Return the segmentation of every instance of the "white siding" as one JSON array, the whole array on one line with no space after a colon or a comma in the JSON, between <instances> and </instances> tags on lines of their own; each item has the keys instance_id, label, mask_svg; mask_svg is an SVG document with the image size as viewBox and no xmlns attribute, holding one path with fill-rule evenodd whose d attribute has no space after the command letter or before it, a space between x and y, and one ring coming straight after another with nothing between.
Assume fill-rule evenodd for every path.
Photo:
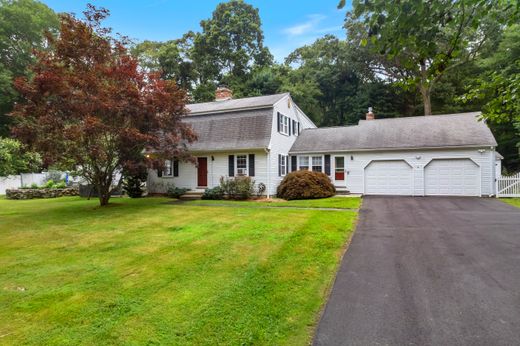
<instances>
[{"instance_id":1,"label":"white siding","mask_svg":"<svg viewBox=\"0 0 520 346\"><path fill-rule=\"evenodd\" d=\"M365 193L364 187L365 167L375 160L404 160L410 164L413 168L413 195L417 196L421 196L425 195L424 167L434 159L447 159L468 158L475 162L480 168L481 195L486 196L495 194L494 188L495 162L493 149L479 147L481 148L473 148L426 150L375 151L366 151L335 153L331 151L330 155L345 155L346 159L345 165L345 169L347 173L346 180L347 189L352 193Z\"/></svg>"},{"instance_id":2,"label":"white siding","mask_svg":"<svg viewBox=\"0 0 520 346\"><path fill-rule=\"evenodd\" d=\"M297 137L296 135L292 134L289 136L282 134L278 132L278 119L277 114L278 112L300 123L300 130L311 128L316 128L316 126L295 104L289 96L286 96L276 103L273 110L273 115L272 134L269 147L270 149L270 163L271 171L269 189L269 194L272 195L276 194L276 190L283 177L278 176L278 154L287 155ZM290 158L288 163L290 168Z\"/></svg>"},{"instance_id":3,"label":"white siding","mask_svg":"<svg viewBox=\"0 0 520 346\"><path fill-rule=\"evenodd\" d=\"M263 151L248 151L240 152L201 153L192 153L196 157L206 157L208 160L208 189L219 185L220 177L228 177L228 155L242 155L255 154L255 175L253 178L257 184L264 183L267 187L267 171L266 167L267 159L267 154ZM179 162L179 177L158 177L156 170L149 170L148 179L148 190L152 193L163 193L167 191L168 186L172 184L178 187L188 188L194 191L197 187L197 167L193 164L189 162Z\"/></svg>"},{"instance_id":4,"label":"white siding","mask_svg":"<svg viewBox=\"0 0 520 346\"><path fill-rule=\"evenodd\" d=\"M291 132L290 136L282 134L278 132L278 120L277 113L279 112L287 117L300 123L300 129L315 128L315 124L298 108L289 95L276 102L273 108L271 139L269 145L269 153L262 151L218 152L192 153L196 157L208 157L208 187L219 186L219 181L221 176L228 176L228 155L247 154L255 154L255 178L256 183L264 183L268 188L269 195L274 195L279 184L283 177L278 177L278 154L287 155L297 136ZM197 185L197 167L191 163L179 162L179 177L158 177L156 170L150 170L148 178L148 190L153 193L165 193L169 185L173 184L178 187L183 187L191 189L196 189ZM288 164L290 168L290 160Z\"/></svg>"}]
</instances>

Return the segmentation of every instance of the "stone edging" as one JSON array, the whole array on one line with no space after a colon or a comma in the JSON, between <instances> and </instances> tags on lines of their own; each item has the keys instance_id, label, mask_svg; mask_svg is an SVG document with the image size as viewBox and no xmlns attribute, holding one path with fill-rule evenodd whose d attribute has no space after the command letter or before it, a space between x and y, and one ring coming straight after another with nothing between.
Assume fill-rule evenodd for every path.
<instances>
[{"instance_id":1,"label":"stone edging","mask_svg":"<svg viewBox=\"0 0 520 346\"><path fill-rule=\"evenodd\" d=\"M77 188L42 188L40 189L6 189L6 198L13 200L22 200L38 198L53 198L67 196L76 196L80 194Z\"/></svg>"}]
</instances>

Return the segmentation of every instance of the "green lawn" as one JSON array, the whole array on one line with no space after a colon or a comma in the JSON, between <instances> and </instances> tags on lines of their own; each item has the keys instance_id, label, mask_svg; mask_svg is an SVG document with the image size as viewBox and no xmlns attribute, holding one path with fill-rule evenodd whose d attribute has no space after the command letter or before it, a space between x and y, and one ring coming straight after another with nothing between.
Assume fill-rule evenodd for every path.
<instances>
[{"instance_id":1,"label":"green lawn","mask_svg":"<svg viewBox=\"0 0 520 346\"><path fill-rule=\"evenodd\" d=\"M101 209L96 206L98 202L71 197L57 199L22 201L0 200L0 333L0 344L58 345L185 344L209 345L226 344L305 345L309 342L346 242L350 238L357 214L352 211L339 211L213 207L165 204L165 198L129 199L113 199L114 205Z\"/></svg>"},{"instance_id":2,"label":"green lawn","mask_svg":"<svg viewBox=\"0 0 520 346\"><path fill-rule=\"evenodd\" d=\"M212 205L235 204L251 206L267 206L300 207L330 208L351 209L358 209L361 203L361 198L357 197L330 197L330 198L307 200L291 200L293 201L278 200L241 201L239 202L236 201L218 200L201 200L186 202L192 204L203 204Z\"/></svg>"},{"instance_id":3,"label":"green lawn","mask_svg":"<svg viewBox=\"0 0 520 346\"><path fill-rule=\"evenodd\" d=\"M520 198L501 198L500 200L504 202L520 208Z\"/></svg>"}]
</instances>

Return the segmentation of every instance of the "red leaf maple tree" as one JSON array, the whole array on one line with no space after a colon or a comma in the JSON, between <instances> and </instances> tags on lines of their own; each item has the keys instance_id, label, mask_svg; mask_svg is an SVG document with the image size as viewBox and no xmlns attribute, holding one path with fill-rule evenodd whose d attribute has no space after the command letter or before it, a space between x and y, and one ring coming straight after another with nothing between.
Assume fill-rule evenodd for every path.
<instances>
[{"instance_id":1,"label":"red leaf maple tree","mask_svg":"<svg viewBox=\"0 0 520 346\"><path fill-rule=\"evenodd\" d=\"M83 21L70 14L62 15L59 37L48 36L50 50L35 52L38 60L32 68L34 76L29 79L17 79L15 85L23 99L11 114L15 121L13 134L41 154L46 164L53 164L75 171L97 189L101 206L108 204L115 177L123 168L127 171L145 164L149 167L160 168L165 159L177 158L191 160L185 146L197 139L190 126L182 122L182 118L187 112L185 106L188 95L173 82L161 80L158 74L148 73L139 68L137 60L130 55L126 48L129 42L125 37L112 38L111 29L102 27L101 23L109 14L108 10L88 5Z\"/></svg>"}]
</instances>

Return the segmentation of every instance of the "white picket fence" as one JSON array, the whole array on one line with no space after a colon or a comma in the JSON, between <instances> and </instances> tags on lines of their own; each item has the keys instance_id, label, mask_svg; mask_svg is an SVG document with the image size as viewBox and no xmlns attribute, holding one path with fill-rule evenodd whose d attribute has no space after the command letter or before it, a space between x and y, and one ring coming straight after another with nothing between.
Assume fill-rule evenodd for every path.
<instances>
[{"instance_id":1,"label":"white picket fence","mask_svg":"<svg viewBox=\"0 0 520 346\"><path fill-rule=\"evenodd\" d=\"M520 172L513 175L507 176L502 176L498 177L496 181L496 185L497 197L520 197Z\"/></svg>"}]
</instances>

